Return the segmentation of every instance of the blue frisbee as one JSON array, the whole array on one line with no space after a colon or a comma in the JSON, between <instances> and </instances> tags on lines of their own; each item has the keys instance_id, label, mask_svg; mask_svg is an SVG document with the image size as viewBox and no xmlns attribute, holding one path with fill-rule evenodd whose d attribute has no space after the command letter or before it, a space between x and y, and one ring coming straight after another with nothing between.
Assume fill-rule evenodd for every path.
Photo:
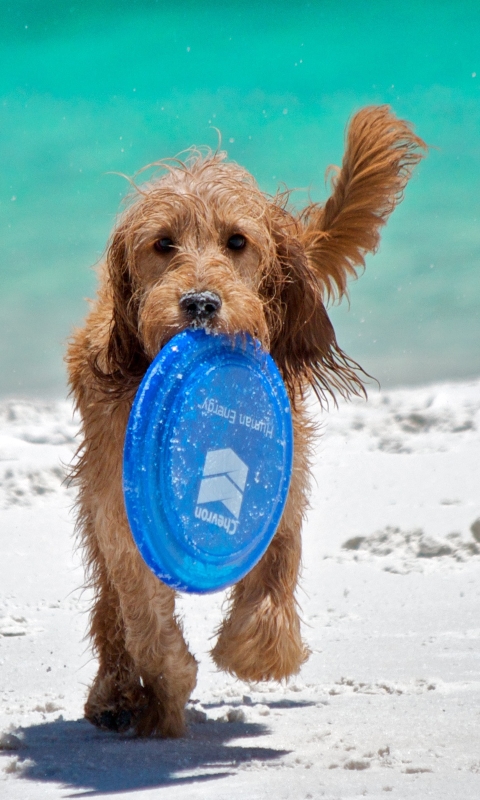
<instances>
[{"instance_id":1,"label":"blue frisbee","mask_svg":"<svg viewBox=\"0 0 480 800\"><path fill-rule=\"evenodd\" d=\"M146 563L163 582L178 590L197 593L214 592L237 582L257 563L267 548L277 528L285 505L291 477L293 444L291 410L285 387L274 361L248 335L239 335L233 340L227 336L207 334L204 330L186 330L171 339L151 364L134 399L126 432L123 476L126 511L134 539Z\"/></svg>"}]
</instances>

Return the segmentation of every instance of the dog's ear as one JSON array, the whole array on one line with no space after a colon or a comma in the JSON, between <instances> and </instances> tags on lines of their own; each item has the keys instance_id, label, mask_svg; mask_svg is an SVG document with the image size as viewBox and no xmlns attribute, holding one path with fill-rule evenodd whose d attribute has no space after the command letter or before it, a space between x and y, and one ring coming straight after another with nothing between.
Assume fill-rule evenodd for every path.
<instances>
[{"instance_id":1,"label":"dog's ear","mask_svg":"<svg viewBox=\"0 0 480 800\"><path fill-rule=\"evenodd\" d=\"M346 147L341 169L334 168L333 193L324 205L310 204L302 214L304 229L301 237L309 262L322 284L326 297L345 295L348 277L356 277L356 269L364 267L366 253L375 251L378 246L381 228L403 196L403 192L415 166L422 158L426 145L413 131L409 123L397 118L387 106L365 107L352 118L346 137Z\"/></svg>"},{"instance_id":2,"label":"dog's ear","mask_svg":"<svg viewBox=\"0 0 480 800\"><path fill-rule=\"evenodd\" d=\"M328 394L335 396L336 391L344 396L363 393L363 385L357 373L361 369L343 353L337 343L334 331L323 301L324 286L308 262L307 255L299 237L301 230L291 215L273 203L271 210L272 232L276 247L276 262L274 270L266 284L268 297L265 305L271 333L270 351L281 372L292 399L298 394L303 395L307 383L313 388L322 403Z\"/></svg>"},{"instance_id":3,"label":"dog's ear","mask_svg":"<svg viewBox=\"0 0 480 800\"><path fill-rule=\"evenodd\" d=\"M102 388L110 396L114 395L120 397L135 392L149 364L149 360L145 353L138 334L139 296L131 263L133 256L128 240L128 226L121 223L112 235L107 251L106 266L106 277L107 285L105 289L111 311L111 319L107 342L103 352L94 355L92 369Z\"/></svg>"}]
</instances>

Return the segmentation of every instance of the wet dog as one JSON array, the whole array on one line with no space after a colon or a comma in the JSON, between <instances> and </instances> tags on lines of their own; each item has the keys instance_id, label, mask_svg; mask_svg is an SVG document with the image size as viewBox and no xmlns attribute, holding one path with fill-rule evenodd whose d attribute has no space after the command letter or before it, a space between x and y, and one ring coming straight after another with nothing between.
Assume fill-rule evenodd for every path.
<instances>
[{"instance_id":1,"label":"wet dog","mask_svg":"<svg viewBox=\"0 0 480 800\"><path fill-rule=\"evenodd\" d=\"M181 625L175 614L175 592L155 577L139 555L128 526L122 492L122 456L125 430L132 400L147 367L168 339L189 326L200 326L229 335L244 331L259 340L276 361L290 396L294 426L294 468L288 499L278 530L261 561L231 591L229 609L211 654L218 667L248 681L281 680L297 672L309 654L301 634L295 594L301 559L301 529L309 492L309 459L315 432L304 401L311 388L322 402L328 393L347 396L363 392L362 371L340 350L325 305L329 299L345 295L347 279L363 266L365 254L377 248L380 230L399 200L425 145L408 125L384 106L365 108L354 116L348 130L342 167L334 172L331 196L324 205L312 203L299 214L288 209L288 193L270 197L260 191L251 175L220 153L192 153L185 162L164 162L161 177L134 189L130 203L114 230L101 271L98 294L84 327L75 333L67 354L71 388L83 422L82 442L73 476L78 488L78 526L95 595L90 631L99 666L85 706L85 717L99 727L121 731L131 728L140 735L180 736L185 729L184 707L195 685L197 665L184 640Z\"/></svg>"}]
</instances>

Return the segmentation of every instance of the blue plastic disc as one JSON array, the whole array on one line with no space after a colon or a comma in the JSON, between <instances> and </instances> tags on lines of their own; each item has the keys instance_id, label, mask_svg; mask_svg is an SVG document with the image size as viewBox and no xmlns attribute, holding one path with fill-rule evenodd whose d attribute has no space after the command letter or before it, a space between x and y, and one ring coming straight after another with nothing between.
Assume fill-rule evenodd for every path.
<instances>
[{"instance_id":1,"label":"blue plastic disc","mask_svg":"<svg viewBox=\"0 0 480 800\"><path fill-rule=\"evenodd\" d=\"M292 467L292 421L288 395L274 361L247 335L237 336L235 340L223 335L210 335L201 330L186 330L171 339L150 365L134 400L127 428L124 451L124 492L127 515L135 541L146 563L162 581L181 591L203 593L216 591L240 580L259 560L267 548L278 526L287 497Z\"/></svg>"}]
</instances>

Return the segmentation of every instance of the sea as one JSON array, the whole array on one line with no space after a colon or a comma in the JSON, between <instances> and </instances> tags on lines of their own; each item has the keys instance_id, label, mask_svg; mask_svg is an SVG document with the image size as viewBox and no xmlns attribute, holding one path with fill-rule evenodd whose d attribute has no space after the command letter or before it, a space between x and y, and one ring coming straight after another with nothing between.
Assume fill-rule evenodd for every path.
<instances>
[{"instance_id":1,"label":"sea","mask_svg":"<svg viewBox=\"0 0 480 800\"><path fill-rule=\"evenodd\" d=\"M67 393L63 355L70 332L81 323L95 290L95 272L132 176L146 164L181 153L192 145L219 146L254 174L261 188L271 194L284 185L294 190L291 201L296 208L328 198L327 166L341 163L345 125L354 112L368 104L389 104L398 115L411 121L430 148L384 232L379 253L368 257L366 270L350 287L349 301L329 309L341 347L384 387L466 379L480 374L480 3L476 0L392 0L292 2L162 0L0 0L0 397L59 398Z\"/></svg>"}]
</instances>

